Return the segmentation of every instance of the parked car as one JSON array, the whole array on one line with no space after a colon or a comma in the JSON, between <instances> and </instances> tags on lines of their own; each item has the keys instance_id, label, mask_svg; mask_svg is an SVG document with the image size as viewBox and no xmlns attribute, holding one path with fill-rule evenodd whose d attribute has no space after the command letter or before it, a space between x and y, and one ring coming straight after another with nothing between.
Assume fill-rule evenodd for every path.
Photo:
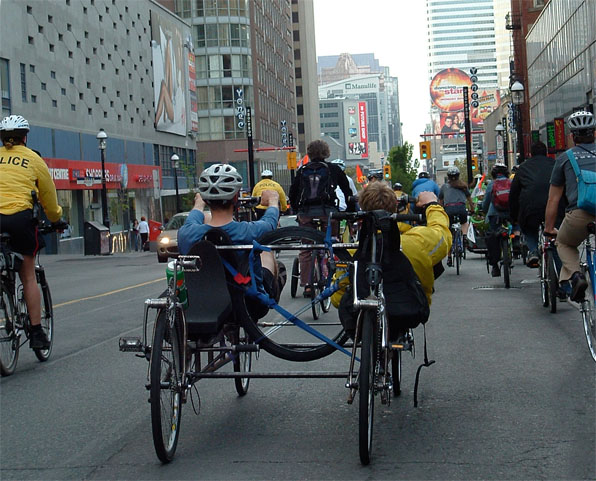
<instances>
[{"instance_id":1,"label":"parked car","mask_svg":"<svg viewBox=\"0 0 596 481\"><path fill-rule=\"evenodd\" d=\"M174 258L178 256L177 235L177 231L184 223L190 212L183 212L181 213L175 214L163 228L157 239L157 254L158 262L164 263L168 261L169 258Z\"/></svg>"}]
</instances>

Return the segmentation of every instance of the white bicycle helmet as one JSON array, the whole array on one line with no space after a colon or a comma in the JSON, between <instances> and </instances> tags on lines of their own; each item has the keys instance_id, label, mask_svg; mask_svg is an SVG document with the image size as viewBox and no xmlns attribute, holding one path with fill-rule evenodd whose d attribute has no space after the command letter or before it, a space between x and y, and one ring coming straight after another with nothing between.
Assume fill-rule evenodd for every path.
<instances>
[{"instance_id":1,"label":"white bicycle helmet","mask_svg":"<svg viewBox=\"0 0 596 481\"><path fill-rule=\"evenodd\" d=\"M241 176L234 167L228 164L214 164L206 169L200 174L198 184L198 189L201 196L204 200L231 200L241 189L243 181Z\"/></svg>"},{"instance_id":2,"label":"white bicycle helmet","mask_svg":"<svg viewBox=\"0 0 596 481\"><path fill-rule=\"evenodd\" d=\"M273 172L271 170L265 169L267 170L263 170L261 174L261 177L273 177Z\"/></svg>"},{"instance_id":3,"label":"white bicycle helmet","mask_svg":"<svg viewBox=\"0 0 596 481\"><path fill-rule=\"evenodd\" d=\"M590 112L586 111L578 111L570 115L567 120L567 125L571 131L583 130L596 129L596 123L594 115Z\"/></svg>"},{"instance_id":4,"label":"white bicycle helmet","mask_svg":"<svg viewBox=\"0 0 596 481\"><path fill-rule=\"evenodd\" d=\"M460 175L460 171L458 167L456 166L452 166L448 168L447 172L447 176L450 177L455 177Z\"/></svg>"},{"instance_id":5,"label":"white bicycle helmet","mask_svg":"<svg viewBox=\"0 0 596 481\"><path fill-rule=\"evenodd\" d=\"M2 119L0 123L0 131L9 131L20 130L29 131L29 124L27 120L23 117L19 115L11 115Z\"/></svg>"},{"instance_id":6,"label":"white bicycle helmet","mask_svg":"<svg viewBox=\"0 0 596 481\"><path fill-rule=\"evenodd\" d=\"M331 164L334 164L339 166L342 170L342 171L345 170L345 164L344 160L338 158L331 161Z\"/></svg>"}]
</instances>

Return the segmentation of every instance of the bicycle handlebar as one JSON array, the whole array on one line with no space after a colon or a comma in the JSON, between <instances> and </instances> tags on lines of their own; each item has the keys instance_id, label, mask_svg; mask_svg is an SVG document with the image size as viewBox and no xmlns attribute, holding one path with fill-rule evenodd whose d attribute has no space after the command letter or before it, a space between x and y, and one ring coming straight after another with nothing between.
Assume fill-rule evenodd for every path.
<instances>
[{"instance_id":1,"label":"bicycle handlebar","mask_svg":"<svg viewBox=\"0 0 596 481\"><path fill-rule=\"evenodd\" d=\"M239 197L237 201L238 204L243 204L253 206L259 205L261 202L261 197L259 196L251 196L247 197Z\"/></svg>"},{"instance_id":2,"label":"bicycle handlebar","mask_svg":"<svg viewBox=\"0 0 596 481\"><path fill-rule=\"evenodd\" d=\"M356 220L364 218L368 216L374 215L374 212L380 212L378 211L359 211L357 212L342 212L332 213L331 216L332 219L341 220ZM389 216L391 220L400 222L408 221L423 222L424 216L423 214L396 214L394 213Z\"/></svg>"}]
</instances>

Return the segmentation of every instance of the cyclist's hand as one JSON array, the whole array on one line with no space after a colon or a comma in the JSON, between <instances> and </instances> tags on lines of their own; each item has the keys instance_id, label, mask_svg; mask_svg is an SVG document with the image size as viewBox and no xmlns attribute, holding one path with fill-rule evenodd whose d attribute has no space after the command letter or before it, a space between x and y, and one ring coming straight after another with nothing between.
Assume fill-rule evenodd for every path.
<instances>
[{"instance_id":1,"label":"cyclist's hand","mask_svg":"<svg viewBox=\"0 0 596 481\"><path fill-rule=\"evenodd\" d=\"M275 207L279 205L279 194L277 191L271 190L264 190L261 194L261 204L264 206L269 206L267 207L273 206Z\"/></svg>"},{"instance_id":2,"label":"cyclist's hand","mask_svg":"<svg viewBox=\"0 0 596 481\"><path fill-rule=\"evenodd\" d=\"M63 233L68 227L68 223L64 220L60 220L53 223L52 224L52 230L59 233Z\"/></svg>"},{"instance_id":3,"label":"cyclist's hand","mask_svg":"<svg viewBox=\"0 0 596 481\"><path fill-rule=\"evenodd\" d=\"M552 231L546 231L546 230L543 232L545 236L550 237L556 237L558 233L558 229L554 227Z\"/></svg>"},{"instance_id":4,"label":"cyclist's hand","mask_svg":"<svg viewBox=\"0 0 596 481\"><path fill-rule=\"evenodd\" d=\"M426 205L432 202L438 202L438 199L436 195L432 192L428 192L424 191L425 192L420 192L416 200L416 207L421 207Z\"/></svg>"},{"instance_id":5,"label":"cyclist's hand","mask_svg":"<svg viewBox=\"0 0 596 481\"><path fill-rule=\"evenodd\" d=\"M202 212L204 210L205 204L205 203L200 194L201 193L196 193L194 203L194 208Z\"/></svg>"}]
</instances>

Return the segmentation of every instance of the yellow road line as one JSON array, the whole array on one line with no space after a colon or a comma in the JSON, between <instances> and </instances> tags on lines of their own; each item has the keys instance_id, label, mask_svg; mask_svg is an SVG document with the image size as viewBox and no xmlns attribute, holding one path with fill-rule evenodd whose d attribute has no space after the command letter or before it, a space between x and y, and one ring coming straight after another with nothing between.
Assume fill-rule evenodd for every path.
<instances>
[{"instance_id":1,"label":"yellow road line","mask_svg":"<svg viewBox=\"0 0 596 481\"><path fill-rule=\"evenodd\" d=\"M122 292L128 290L144 286L155 283L160 282L167 278L163 277L158 279L119 289L96 295L78 299L73 300L53 305L54 308L62 307L68 305L72 304L102 297Z\"/></svg>"}]
</instances>

